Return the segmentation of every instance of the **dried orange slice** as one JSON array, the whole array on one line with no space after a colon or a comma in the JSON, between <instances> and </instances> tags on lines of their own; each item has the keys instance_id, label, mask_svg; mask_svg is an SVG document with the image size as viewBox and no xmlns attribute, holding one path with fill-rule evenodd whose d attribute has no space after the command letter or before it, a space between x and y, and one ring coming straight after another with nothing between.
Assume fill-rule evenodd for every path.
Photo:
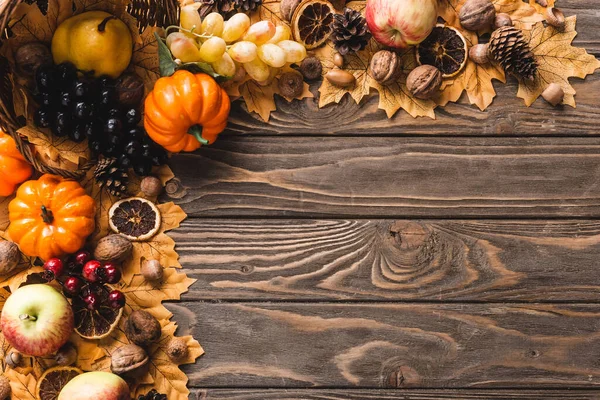
<instances>
[{"instance_id":1,"label":"dried orange slice","mask_svg":"<svg viewBox=\"0 0 600 400\"><path fill-rule=\"evenodd\" d=\"M442 73L444 78L449 78L454 76L461 72L467 63L468 57L468 50L467 43L463 35L457 29L439 24L433 30L431 34L422 42L417 46L417 60L419 64L433 65L439 69Z\"/></svg>"},{"instance_id":2,"label":"dried orange slice","mask_svg":"<svg viewBox=\"0 0 600 400\"><path fill-rule=\"evenodd\" d=\"M122 235L133 241L143 241L149 239L157 233L161 224L161 215L155 204L143 198L133 197L135 198L124 199L113 204L109 211L109 225L114 232Z\"/></svg>"},{"instance_id":3,"label":"dried orange slice","mask_svg":"<svg viewBox=\"0 0 600 400\"><path fill-rule=\"evenodd\" d=\"M56 400L61 390L70 380L83 373L83 371L77 368L68 366L58 366L46 370L38 380L36 388L36 398L42 400Z\"/></svg>"},{"instance_id":4,"label":"dried orange slice","mask_svg":"<svg viewBox=\"0 0 600 400\"><path fill-rule=\"evenodd\" d=\"M335 12L333 5L329 2L325 0L303 0L297 7L292 16L291 22L292 32L294 40L304 45L309 50L318 47L326 42L333 30L333 16Z\"/></svg>"},{"instance_id":5,"label":"dried orange slice","mask_svg":"<svg viewBox=\"0 0 600 400\"><path fill-rule=\"evenodd\" d=\"M85 287L84 291L88 290L94 293L98 296L99 307L95 310L90 310L81 296L74 297L72 301L72 306L74 314L75 326L75 331L82 337L88 339L101 339L107 337L117 326L123 314L123 308L118 309L114 309L110 307L108 299L109 294L112 289L107 285L99 285L91 284Z\"/></svg>"}]
</instances>

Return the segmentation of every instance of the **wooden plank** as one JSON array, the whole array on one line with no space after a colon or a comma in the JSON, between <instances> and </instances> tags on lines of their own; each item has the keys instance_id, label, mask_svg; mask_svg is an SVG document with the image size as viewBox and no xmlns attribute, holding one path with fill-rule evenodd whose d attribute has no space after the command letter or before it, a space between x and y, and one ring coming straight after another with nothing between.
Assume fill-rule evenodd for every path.
<instances>
[{"instance_id":1,"label":"wooden plank","mask_svg":"<svg viewBox=\"0 0 600 400\"><path fill-rule=\"evenodd\" d=\"M600 125L594 122L600 118L600 104L597 94L600 90L600 75L596 74L584 82L575 78L570 79L577 91L577 110L570 107L554 108L540 99L530 108L525 107L523 101L516 97L517 89L516 81L511 78L508 85L495 82L498 97L485 113L470 105L464 96L459 104L451 105L437 111L437 121L426 118L414 119L402 110L392 119L388 120L384 112L377 109L378 99L373 97L359 106L347 98L338 106L330 106L319 110L316 100L311 99L300 102L278 101L278 108L267 125L255 114L248 114L241 102L235 102L227 134L232 135L244 134L295 135L301 133L305 135L338 134L350 135L397 134L434 135L520 135L529 136L552 135L600 135ZM585 48L592 54L600 57L600 21L597 16L598 0L560 0L559 7L568 15L578 15L578 35L575 40L576 46ZM318 83L312 87L314 95L318 95Z\"/></svg>"},{"instance_id":2,"label":"wooden plank","mask_svg":"<svg viewBox=\"0 0 600 400\"><path fill-rule=\"evenodd\" d=\"M185 302L168 306L181 322L186 320L193 335L201 340L206 353L196 365L184 367L192 387L215 388L300 388L410 388L433 389L469 388L597 388L600 383L600 346L598 324L600 309L599 305L457 304L383 304L219 303Z\"/></svg>"},{"instance_id":3,"label":"wooden plank","mask_svg":"<svg viewBox=\"0 0 600 400\"><path fill-rule=\"evenodd\" d=\"M600 221L426 221L364 220L214 220L190 219L173 233L186 273L199 280L191 289L186 299L273 300L369 300L412 301L417 300L440 301L562 301L597 302L600 291L600 276L597 272L600 255Z\"/></svg>"},{"instance_id":4,"label":"wooden plank","mask_svg":"<svg viewBox=\"0 0 600 400\"><path fill-rule=\"evenodd\" d=\"M190 399L203 400L312 400L591 400L600 399L600 391L594 390L400 390L394 389L390 390L338 389L201 389L193 392Z\"/></svg>"},{"instance_id":5,"label":"wooden plank","mask_svg":"<svg viewBox=\"0 0 600 400\"><path fill-rule=\"evenodd\" d=\"M364 217L395 218L430 217L455 218L506 217L547 218L550 214L554 217L600 217L600 211L600 144L593 138L456 138L452 139L432 138L318 138L298 137L238 138L219 141L213 146L193 154L178 155L170 161L177 177L190 186L178 201L191 216L205 217L240 216Z\"/></svg>"}]
</instances>

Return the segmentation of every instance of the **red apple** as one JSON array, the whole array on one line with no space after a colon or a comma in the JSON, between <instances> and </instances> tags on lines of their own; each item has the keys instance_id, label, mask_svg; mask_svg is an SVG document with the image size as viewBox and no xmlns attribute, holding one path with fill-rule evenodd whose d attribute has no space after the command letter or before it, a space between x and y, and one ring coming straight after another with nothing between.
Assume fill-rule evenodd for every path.
<instances>
[{"instance_id":1,"label":"red apple","mask_svg":"<svg viewBox=\"0 0 600 400\"><path fill-rule=\"evenodd\" d=\"M437 7L437 0L367 0L365 15L369 29L376 41L386 46L397 48L403 48L420 43L428 36L436 25L438 12Z\"/></svg>"},{"instance_id":2,"label":"red apple","mask_svg":"<svg viewBox=\"0 0 600 400\"><path fill-rule=\"evenodd\" d=\"M74 329L74 317L71 306L63 295L49 285L39 284L35 284L20 287L6 300L0 318L0 326L7 341L19 352L32 356L46 356L54 353L67 342Z\"/></svg>"},{"instance_id":3,"label":"red apple","mask_svg":"<svg viewBox=\"0 0 600 400\"><path fill-rule=\"evenodd\" d=\"M91 399L112 400L130 400L129 388L126 382L120 376L106 372L89 372L77 376L70 381L64 386L59 395L57 400L87 400Z\"/></svg>"}]
</instances>

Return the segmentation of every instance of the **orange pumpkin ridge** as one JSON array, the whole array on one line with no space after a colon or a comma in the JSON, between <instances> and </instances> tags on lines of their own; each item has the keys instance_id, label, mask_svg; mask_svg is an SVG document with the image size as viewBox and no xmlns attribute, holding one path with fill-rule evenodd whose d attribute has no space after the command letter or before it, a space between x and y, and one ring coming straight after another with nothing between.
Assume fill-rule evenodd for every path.
<instances>
[{"instance_id":1,"label":"orange pumpkin ridge","mask_svg":"<svg viewBox=\"0 0 600 400\"><path fill-rule=\"evenodd\" d=\"M204 145L214 143L221 132L225 129L230 110L230 100L224 89L210 76L202 73L194 74L188 71L181 70L169 77L164 77L159 79L145 101L144 125L148 134L155 142L171 152L193 151Z\"/></svg>"},{"instance_id":2,"label":"orange pumpkin ridge","mask_svg":"<svg viewBox=\"0 0 600 400\"><path fill-rule=\"evenodd\" d=\"M15 191L17 186L31 177L33 170L31 166L25 159L18 150L15 142L13 138L0 130L0 197L4 197L12 195Z\"/></svg>"}]
</instances>

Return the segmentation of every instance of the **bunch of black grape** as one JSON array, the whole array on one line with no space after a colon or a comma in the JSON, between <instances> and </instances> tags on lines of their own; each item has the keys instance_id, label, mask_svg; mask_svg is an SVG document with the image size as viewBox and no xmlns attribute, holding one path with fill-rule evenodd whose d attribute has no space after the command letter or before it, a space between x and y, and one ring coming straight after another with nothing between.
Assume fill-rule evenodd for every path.
<instances>
[{"instance_id":1,"label":"bunch of black grape","mask_svg":"<svg viewBox=\"0 0 600 400\"><path fill-rule=\"evenodd\" d=\"M82 142L87 138L93 157L98 158L114 159L119 168L127 172L131 167L138 176L146 176L150 174L153 166L159 166L167 163L167 153L150 139L143 127L139 126L141 120L140 101L135 104L120 104L117 94L117 81L106 77L96 79L80 74L71 63L41 66L36 73L36 87L35 100L40 105L34 116L34 122L38 128L49 128L55 137L67 137L75 142Z\"/></svg>"}]
</instances>

